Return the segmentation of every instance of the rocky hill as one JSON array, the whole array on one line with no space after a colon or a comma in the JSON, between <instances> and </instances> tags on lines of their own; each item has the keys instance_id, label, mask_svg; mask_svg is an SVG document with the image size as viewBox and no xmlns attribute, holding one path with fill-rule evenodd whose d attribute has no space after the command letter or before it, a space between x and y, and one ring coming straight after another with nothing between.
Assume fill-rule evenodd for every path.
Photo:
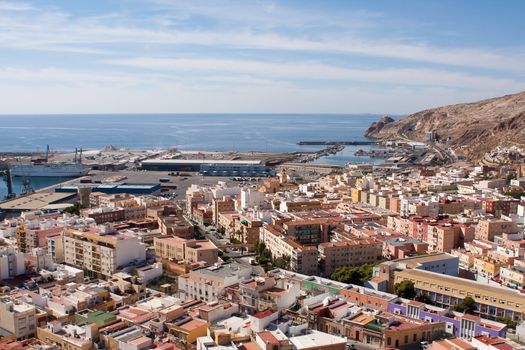
<instances>
[{"instance_id":1,"label":"rocky hill","mask_svg":"<svg viewBox=\"0 0 525 350\"><path fill-rule=\"evenodd\" d=\"M379 122L374 122L364 134L369 137L386 140L405 139L417 141L425 141L426 133L433 132L439 140L455 150L459 154L473 160L480 159L485 154L499 145L506 146L515 145L525 147L525 91L516 94L484 100L477 102L452 105L430 109L415 113L393 122L382 117Z\"/></svg>"}]
</instances>

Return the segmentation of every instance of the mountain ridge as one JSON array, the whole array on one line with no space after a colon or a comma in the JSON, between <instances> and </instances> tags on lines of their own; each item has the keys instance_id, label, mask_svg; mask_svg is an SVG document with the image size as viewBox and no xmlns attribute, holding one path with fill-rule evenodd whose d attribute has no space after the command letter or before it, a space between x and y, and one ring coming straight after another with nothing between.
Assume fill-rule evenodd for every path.
<instances>
[{"instance_id":1,"label":"mountain ridge","mask_svg":"<svg viewBox=\"0 0 525 350\"><path fill-rule=\"evenodd\" d=\"M385 140L407 139L421 142L425 141L427 133L432 132L438 140L455 150L458 155L462 155L471 160L479 160L488 152L498 146L520 145L525 146L525 91L514 94L511 94L479 101L449 105L428 109L408 115L398 120L386 122L384 117L378 122L374 122L365 132L365 136L376 139Z\"/></svg>"}]
</instances>

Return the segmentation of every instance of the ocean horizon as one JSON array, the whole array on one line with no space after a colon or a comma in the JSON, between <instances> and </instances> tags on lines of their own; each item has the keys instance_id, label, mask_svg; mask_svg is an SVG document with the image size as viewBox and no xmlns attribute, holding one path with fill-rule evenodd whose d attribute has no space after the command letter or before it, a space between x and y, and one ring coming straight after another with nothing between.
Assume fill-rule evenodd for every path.
<instances>
[{"instance_id":1,"label":"ocean horizon","mask_svg":"<svg viewBox=\"0 0 525 350\"><path fill-rule=\"evenodd\" d=\"M371 123L379 119L380 115L372 114L248 114L231 113L233 114L102 114L0 115L0 152L44 152L48 143L53 151L74 151L75 147L86 150L101 149L111 144L117 148L136 149L164 149L173 148L189 151L285 152L316 151L324 146L299 146L298 141L355 141L366 140L364 133ZM374 162L379 160L353 155L358 149L367 149L367 146L347 146L341 152L317 159L317 163L336 164ZM37 189L64 180L60 179L46 180L32 179L33 187ZM4 181L0 181L0 200L5 196L6 188ZM15 178L15 187L19 190L22 182Z\"/></svg>"},{"instance_id":2,"label":"ocean horizon","mask_svg":"<svg viewBox=\"0 0 525 350\"><path fill-rule=\"evenodd\" d=\"M366 139L363 134L367 127L381 116L374 114L233 114L66 114L24 115L0 115L0 152L33 152L44 151L48 143L55 151L71 151L78 147L86 149L100 149L110 144L117 147L135 149L163 149L176 147L182 150L227 151L259 151L282 152L319 149L319 147L296 145L300 141L354 141Z\"/></svg>"}]
</instances>

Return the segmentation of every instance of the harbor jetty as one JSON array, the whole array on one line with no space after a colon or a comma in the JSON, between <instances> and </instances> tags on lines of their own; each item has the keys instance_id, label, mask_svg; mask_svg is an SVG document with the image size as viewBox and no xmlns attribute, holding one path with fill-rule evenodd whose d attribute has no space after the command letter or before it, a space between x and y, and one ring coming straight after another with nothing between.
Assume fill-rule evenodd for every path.
<instances>
[{"instance_id":1,"label":"harbor jetty","mask_svg":"<svg viewBox=\"0 0 525 350\"><path fill-rule=\"evenodd\" d=\"M365 140L363 141L301 141L297 142L297 145L304 146L321 145L327 145L325 146L334 145L354 146L361 145L375 145L380 143L376 141L369 141Z\"/></svg>"}]
</instances>

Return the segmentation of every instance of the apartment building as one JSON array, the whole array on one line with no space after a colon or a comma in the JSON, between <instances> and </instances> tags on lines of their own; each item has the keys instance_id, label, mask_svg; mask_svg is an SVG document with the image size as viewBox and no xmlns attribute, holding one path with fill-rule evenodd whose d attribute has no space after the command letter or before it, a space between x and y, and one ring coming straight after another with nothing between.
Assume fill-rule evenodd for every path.
<instances>
[{"instance_id":1,"label":"apartment building","mask_svg":"<svg viewBox=\"0 0 525 350\"><path fill-rule=\"evenodd\" d=\"M189 240L178 237L154 237L154 243L155 251L158 256L168 259L183 260L190 263L197 263L202 262L206 265L210 265L216 263L218 260L218 248L211 242L207 240Z\"/></svg>"},{"instance_id":2,"label":"apartment building","mask_svg":"<svg viewBox=\"0 0 525 350\"><path fill-rule=\"evenodd\" d=\"M57 227L40 228L32 223L28 224L24 223L19 225L16 231L16 235L17 245L21 252L25 253L29 253L33 251L33 249L38 248L45 247L47 241L48 236L60 233L65 229L59 226Z\"/></svg>"},{"instance_id":3,"label":"apartment building","mask_svg":"<svg viewBox=\"0 0 525 350\"><path fill-rule=\"evenodd\" d=\"M7 337L11 336L17 339L24 339L33 337L36 331L36 310L35 306L7 297L0 297L0 337L3 336Z\"/></svg>"},{"instance_id":4,"label":"apartment building","mask_svg":"<svg viewBox=\"0 0 525 350\"><path fill-rule=\"evenodd\" d=\"M231 212L235 211L236 207L236 202L234 198L225 196L225 197L220 198L216 198L214 199L212 204L213 208L213 212L212 219L214 223L218 223L218 214L224 212Z\"/></svg>"},{"instance_id":5,"label":"apartment building","mask_svg":"<svg viewBox=\"0 0 525 350\"><path fill-rule=\"evenodd\" d=\"M437 216L439 213L439 203L427 197L400 197L400 214L403 216L417 215L418 216Z\"/></svg>"},{"instance_id":6,"label":"apartment building","mask_svg":"<svg viewBox=\"0 0 525 350\"><path fill-rule=\"evenodd\" d=\"M284 212L295 212L304 211L319 210L322 206L320 201L316 200L285 200L280 203L279 211Z\"/></svg>"},{"instance_id":7,"label":"apartment building","mask_svg":"<svg viewBox=\"0 0 525 350\"><path fill-rule=\"evenodd\" d=\"M483 209L485 213L494 215L494 216L498 217L502 215L508 215L517 212L517 208L519 203L519 200L509 197L495 197L493 198L481 198L480 200L482 205L482 209Z\"/></svg>"},{"instance_id":8,"label":"apartment building","mask_svg":"<svg viewBox=\"0 0 525 350\"><path fill-rule=\"evenodd\" d=\"M502 219L483 219L485 220L480 220L476 226L475 233L475 238L483 240L494 241L496 236L500 236L505 233L516 233L517 229L516 224L511 221Z\"/></svg>"},{"instance_id":9,"label":"apartment building","mask_svg":"<svg viewBox=\"0 0 525 350\"><path fill-rule=\"evenodd\" d=\"M412 216L408 218L387 218L388 227L397 231L403 234L427 243L429 245L428 250L432 252L450 252L453 248L462 247L465 243L473 240L475 230L474 226L467 224L453 222L445 216L432 217Z\"/></svg>"},{"instance_id":10,"label":"apartment building","mask_svg":"<svg viewBox=\"0 0 525 350\"><path fill-rule=\"evenodd\" d=\"M338 268L342 266L359 266L365 264L372 264L382 259L382 251L383 243L375 239L352 239L352 240L337 242L329 242L321 243L318 247L321 260L323 263L324 270L323 272L325 276L329 276Z\"/></svg>"},{"instance_id":11,"label":"apartment building","mask_svg":"<svg viewBox=\"0 0 525 350\"><path fill-rule=\"evenodd\" d=\"M64 257L64 245L63 232L57 234L51 235L47 237L47 252L50 257L54 263L60 264L64 263L65 258Z\"/></svg>"},{"instance_id":12,"label":"apartment building","mask_svg":"<svg viewBox=\"0 0 525 350\"><path fill-rule=\"evenodd\" d=\"M226 287L241 282L239 281L250 279L252 272L252 266L235 262L219 265L214 265L209 267L201 268L193 270L186 274L178 277L178 287L179 297L183 300L189 300L193 299L208 302L216 302Z\"/></svg>"},{"instance_id":13,"label":"apartment building","mask_svg":"<svg viewBox=\"0 0 525 350\"><path fill-rule=\"evenodd\" d=\"M9 246L0 246L0 280L2 280L16 277L25 273L24 253L19 252L16 248Z\"/></svg>"},{"instance_id":14,"label":"apartment building","mask_svg":"<svg viewBox=\"0 0 525 350\"><path fill-rule=\"evenodd\" d=\"M250 215L246 215L234 215L232 223L232 230L231 234L241 242L247 244L253 244L259 240L260 233L263 223L261 220L257 219Z\"/></svg>"},{"instance_id":15,"label":"apartment building","mask_svg":"<svg viewBox=\"0 0 525 350\"><path fill-rule=\"evenodd\" d=\"M263 227L261 240L265 243L267 249L271 252L273 258L290 257L290 264L289 269L296 272L309 275L315 275L318 271L318 259L319 253L316 247L303 245L296 242L285 236L277 229L273 226L267 225Z\"/></svg>"},{"instance_id":16,"label":"apartment building","mask_svg":"<svg viewBox=\"0 0 525 350\"><path fill-rule=\"evenodd\" d=\"M213 221L213 212L212 207L211 207L207 204L198 204L194 209L193 207L192 216L193 220L195 220L198 224L203 225L208 225L212 223Z\"/></svg>"},{"instance_id":17,"label":"apartment building","mask_svg":"<svg viewBox=\"0 0 525 350\"><path fill-rule=\"evenodd\" d=\"M323 242L327 242L329 233L328 231L329 225L322 220L303 220L301 221L293 221L285 222L283 225L284 230L287 237L301 244L308 245L317 245Z\"/></svg>"},{"instance_id":18,"label":"apartment building","mask_svg":"<svg viewBox=\"0 0 525 350\"><path fill-rule=\"evenodd\" d=\"M268 310L283 310L293 305L301 294L300 283L289 278L279 278L271 276L266 276L256 277L239 283L238 288L238 293L232 291L229 294L229 289L225 292L227 300L232 300L238 303L241 311L251 314L259 311ZM238 301L234 295L239 294Z\"/></svg>"},{"instance_id":19,"label":"apartment building","mask_svg":"<svg viewBox=\"0 0 525 350\"><path fill-rule=\"evenodd\" d=\"M194 226L187 220L183 216L172 214L174 215L161 216L157 219L160 232L164 235L174 235L186 239L190 239L194 237Z\"/></svg>"},{"instance_id":20,"label":"apartment building","mask_svg":"<svg viewBox=\"0 0 525 350\"><path fill-rule=\"evenodd\" d=\"M474 257L473 265L472 270L476 273L478 280L485 279L493 279L500 275L500 269L506 266L512 265L514 261L515 257L501 254L496 251L491 251L484 255Z\"/></svg>"},{"instance_id":21,"label":"apartment building","mask_svg":"<svg viewBox=\"0 0 525 350\"><path fill-rule=\"evenodd\" d=\"M255 189L249 188L247 189L242 189L240 197L240 208L243 210L256 207L261 207L265 205L265 194Z\"/></svg>"},{"instance_id":22,"label":"apartment building","mask_svg":"<svg viewBox=\"0 0 525 350\"><path fill-rule=\"evenodd\" d=\"M521 289L525 288L525 268L521 266L504 266L500 268L499 275L500 280L503 286L517 289Z\"/></svg>"},{"instance_id":23,"label":"apartment building","mask_svg":"<svg viewBox=\"0 0 525 350\"><path fill-rule=\"evenodd\" d=\"M118 268L134 262L145 261L145 246L140 242L138 238L127 233L121 233L112 231L106 232L98 228L94 228L88 231L69 230L64 233L64 253L65 263L84 269L88 276L110 277Z\"/></svg>"},{"instance_id":24,"label":"apartment building","mask_svg":"<svg viewBox=\"0 0 525 350\"><path fill-rule=\"evenodd\" d=\"M406 258L419 253L427 252L429 244L416 239L408 237L395 237L383 241L383 257L389 259L401 259Z\"/></svg>"}]
</instances>

